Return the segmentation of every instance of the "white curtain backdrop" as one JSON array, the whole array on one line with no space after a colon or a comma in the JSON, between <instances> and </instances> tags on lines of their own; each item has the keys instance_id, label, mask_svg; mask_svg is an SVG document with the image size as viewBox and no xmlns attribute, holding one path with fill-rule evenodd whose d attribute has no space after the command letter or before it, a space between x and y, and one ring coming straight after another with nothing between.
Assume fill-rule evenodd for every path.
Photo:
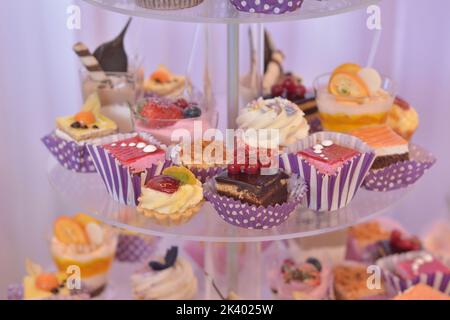
<instances>
[{"instance_id":1,"label":"white curtain backdrop","mask_svg":"<svg viewBox=\"0 0 450 320\"><path fill-rule=\"evenodd\" d=\"M6 284L22 281L24 258L29 257L45 264L50 264L47 239L51 231L51 221L60 214L72 214L81 208L68 207L51 187L47 178L47 163L49 155L39 139L53 129L55 116L74 113L82 102L78 77L79 63L71 48L75 41L82 40L93 50L99 44L114 38L126 21L127 17L94 8L80 1L60 0L2 0L0 4L0 106L2 121L0 128L0 260L2 272L0 276L0 298L4 296ZM450 174L449 126L450 112L450 21L449 16L450 2L445 0L384 0L382 7L382 37L374 65L384 74L391 75L399 84L400 94L416 106L421 116L421 126L415 137L415 141L431 150L438 157L438 163L391 213L414 232L420 232L435 218L448 215L445 197L449 188L448 178ZM286 68L302 75L308 85L316 75L326 72L346 60L366 64L374 34L365 27L367 15L363 10L339 16L306 21L267 25L277 45L287 55ZM175 71L182 73L186 71L196 24L152 21L135 18L125 42L129 54L143 57L147 74L162 62ZM223 91L225 83L225 26L213 26L214 40L212 48L213 79L218 91ZM73 2L81 7L82 19L81 30L66 29L67 7ZM242 71L247 70L248 60L246 29L242 26ZM202 69L202 53L194 63L194 72ZM221 104L220 112L225 115L226 107Z\"/></svg>"}]
</instances>

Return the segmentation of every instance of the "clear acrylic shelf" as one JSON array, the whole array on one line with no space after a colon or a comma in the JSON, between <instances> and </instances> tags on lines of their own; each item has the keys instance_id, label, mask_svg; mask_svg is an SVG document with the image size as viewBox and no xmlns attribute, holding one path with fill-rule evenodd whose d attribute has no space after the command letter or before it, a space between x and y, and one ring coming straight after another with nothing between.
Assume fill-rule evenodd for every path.
<instances>
[{"instance_id":1,"label":"clear acrylic shelf","mask_svg":"<svg viewBox=\"0 0 450 320\"><path fill-rule=\"evenodd\" d=\"M95 5L104 9L128 15L160 20L167 20L185 22L212 23L260 23L299 20L309 19L339 14L363 8L380 2L380 0L305 0L301 8L293 12L277 15L258 14L241 12L235 9L229 0L206 0L201 4L192 8L177 10L152 10L140 7L136 5L135 0L83 0L89 3Z\"/></svg>"},{"instance_id":2,"label":"clear acrylic shelf","mask_svg":"<svg viewBox=\"0 0 450 320\"><path fill-rule=\"evenodd\" d=\"M189 222L180 226L166 227L155 224L141 214L137 212L135 207L122 205L112 199L107 192L100 176L95 173L88 174L71 172L60 165L51 157L48 164L48 175L50 183L56 192L69 204L78 210L82 210L111 225L133 232L155 236L168 237L173 237L184 240L215 242L251 242L270 241L312 236L341 229L359 223L383 213L393 206L406 195L409 189L404 189L388 192L372 192L361 189L348 207L337 211L320 213L301 208L294 212L287 221L278 227L267 230L249 230L233 226L223 221L210 204L206 203L198 214Z\"/></svg>"}]
</instances>

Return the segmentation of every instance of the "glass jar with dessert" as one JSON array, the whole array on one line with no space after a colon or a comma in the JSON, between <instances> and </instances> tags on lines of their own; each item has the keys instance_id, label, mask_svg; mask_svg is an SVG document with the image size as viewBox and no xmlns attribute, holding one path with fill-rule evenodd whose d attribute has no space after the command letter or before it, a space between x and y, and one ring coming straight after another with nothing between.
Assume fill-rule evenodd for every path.
<instances>
[{"instance_id":1,"label":"glass jar with dessert","mask_svg":"<svg viewBox=\"0 0 450 320\"><path fill-rule=\"evenodd\" d=\"M340 66L330 73L319 76L314 82L314 87L321 121L324 129L329 131L346 132L362 127L384 124L387 119L388 113L392 106L396 95L396 86L393 80L387 77L380 75L374 68L363 68L356 64L352 64L348 63Z\"/></svg>"}]
</instances>

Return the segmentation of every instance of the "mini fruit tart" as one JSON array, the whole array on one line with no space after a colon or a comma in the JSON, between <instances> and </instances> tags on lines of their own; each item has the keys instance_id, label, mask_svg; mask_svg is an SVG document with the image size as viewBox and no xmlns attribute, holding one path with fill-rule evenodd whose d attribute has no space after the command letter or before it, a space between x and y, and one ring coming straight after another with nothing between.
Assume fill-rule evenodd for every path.
<instances>
[{"instance_id":1,"label":"mini fruit tart","mask_svg":"<svg viewBox=\"0 0 450 320\"><path fill-rule=\"evenodd\" d=\"M188 221L199 211L203 204L203 190L201 182L197 180L194 174L185 167L179 167L173 166L165 169L161 175L150 178L141 189L141 195L139 199L138 211L148 217L153 219L156 223L169 226L181 224Z\"/></svg>"}]
</instances>

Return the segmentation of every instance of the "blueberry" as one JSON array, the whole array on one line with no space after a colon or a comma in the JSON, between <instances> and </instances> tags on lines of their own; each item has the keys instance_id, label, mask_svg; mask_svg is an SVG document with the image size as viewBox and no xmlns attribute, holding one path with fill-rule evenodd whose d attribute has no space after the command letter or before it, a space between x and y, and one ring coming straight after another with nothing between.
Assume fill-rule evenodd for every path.
<instances>
[{"instance_id":1,"label":"blueberry","mask_svg":"<svg viewBox=\"0 0 450 320\"><path fill-rule=\"evenodd\" d=\"M200 108L196 106L191 106L184 109L183 114L184 118L196 118L201 116L202 112Z\"/></svg>"},{"instance_id":2,"label":"blueberry","mask_svg":"<svg viewBox=\"0 0 450 320\"><path fill-rule=\"evenodd\" d=\"M307 259L306 262L312 265L320 272L321 272L322 268L322 266L319 260L313 257L311 257Z\"/></svg>"},{"instance_id":3,"label":"blueberry","mask_svg":"<svg viewBox=\"0 0 450 320\"><path fill-rule=\"evenodd\" d=\"M81 128L81 123L77 121L71 124L72 129L73 128Z\"/></svg>"}]
</instances>

